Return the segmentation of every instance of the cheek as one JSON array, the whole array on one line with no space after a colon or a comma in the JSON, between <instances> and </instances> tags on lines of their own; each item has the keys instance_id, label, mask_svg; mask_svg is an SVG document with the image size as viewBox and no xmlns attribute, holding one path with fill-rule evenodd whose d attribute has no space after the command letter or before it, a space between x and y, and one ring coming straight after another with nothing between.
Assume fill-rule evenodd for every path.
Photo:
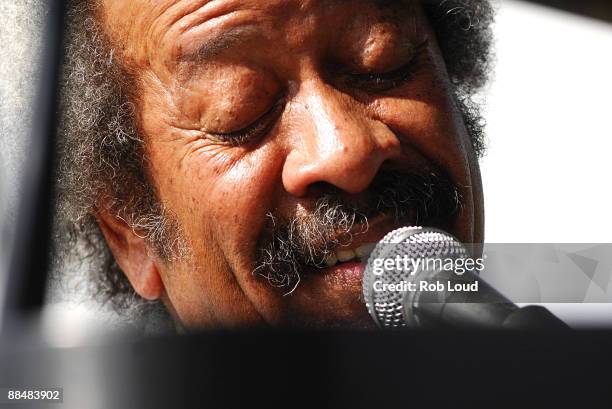
<instances>
[{"instance_id":1,"label":"cheek","mask_svg":"<svg viewBox=\"0 0 612 409\"><path fill-rule=\"evenodd\" d=\"M402 140L402 144L409 149L415 149L436 165L463 179L460 175L465 175L468 158L468 153L471 145L463 120L456 107L445 76L440 73L441 68L433 65L424 71L403 92L387 98L380 98L372 103L372 108L376 113L377 117L398 135Z\"/></svg>"},{"instance_id":2,"label":"cheek","mask_svg":"<svg viewBox=\"0 0 612 409\"><path fill-rule=\"evenodd\" d=\"M207 322L256 322L259 318L244 295L245 280L251 280L252 258L252 244L260 230L259 226L265 219L265 214L273 204L275 189L278 185L279 173L283 157L271 147L263 146L251 152L239 155L236 150L225 148L214 154L195 148L195 143L190 145L174 146L158 144L158 152L150 157L155 170L155 179L162 201L177 217L183 228L193 256L183 264L175 264L162 274L170 302L183 322L193 325L200 325Z\"/></svg>"},{"instance_id":3,"label":"cheek","mask_svg":"<svg viewBox=\"0 0 612 409\"><path fill-rule=\"evenodd\" d=\"M232 154L230 149L224 154L210 155L203 153L195 154L184 161L173 189L176 193L174 207L180 209L185 226L195 243L202 241L202 237L208 237L227 250L228 246L233 247L232 253L240 243L250 242L255 239L265 218L265 214L273 205L275 189L278 187L282 163L280 155L274 152L272 147L262 147L242 155Z\"/></svg>"}]
</instances>

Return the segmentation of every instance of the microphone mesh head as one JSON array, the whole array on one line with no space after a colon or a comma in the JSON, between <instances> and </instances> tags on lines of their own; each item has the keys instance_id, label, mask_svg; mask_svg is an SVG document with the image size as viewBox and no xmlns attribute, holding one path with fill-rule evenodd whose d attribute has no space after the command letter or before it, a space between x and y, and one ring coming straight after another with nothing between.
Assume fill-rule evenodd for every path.
<instances>
[{"instance_id":1,"label":"microphone mesh head","mask_svg":"<svg viewBox=\"0 0 612 409\"><path fill-rule=\"evenodd\" d=\"M400 328L414 326L413 317L404 315L404 305L408 302L406 298L415 293L396 291L374 291L374 284L376 280L384 284L399 284L403 281L408 282L413 277L418 277L421 271L414 271L412 263L406 264L408 268L399 270L395 269L384 269L384 274L375 275L374 260L396 259L399 255L402 259L406 254L409 259L432 259L463 258L467 257L467 252L461 243L451 235L441 230L432 228L412 227L404 227L388 233L375 247L368 259L363 278L363 294L368 311L376 323L383 328Z\"/></svg>"}]
</instances>

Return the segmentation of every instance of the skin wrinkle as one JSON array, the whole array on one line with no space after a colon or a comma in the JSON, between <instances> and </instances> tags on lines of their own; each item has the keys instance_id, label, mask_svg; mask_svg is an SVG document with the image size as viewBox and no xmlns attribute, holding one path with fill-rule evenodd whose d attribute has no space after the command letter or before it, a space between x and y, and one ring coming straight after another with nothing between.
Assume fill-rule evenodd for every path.
<instances>
[{"instance_id":1,"label":"skin wrinkle","mask_svg":"<svg viewBox=\"0 0 612 409\"><path fill-rule=\"evenodd\" d=\"M172 212L194 257L169 263L152 256L158 271L140 269L140 277L159 273L162 284L161 292L176 320L188 326L281 324L326 325L365 325L367 316L358 300L358 285L345 277L309 276L286 298L252 274L260 237L269 212L279 219L299 228L315 208L316 198L330 191L351 203L364 203L374 185L371 178L388 168L399 174L409 174L416 169L442 169L461 189L465 202L457 224L449 230L468 242L477 236L478 223L474 222L475 205L482 200L463 186L473 186L473 155L463 120L452 98L453 87L445 76L445 65L433 40L409 81L377 96L361 90L340 87L338 79L325 73L327 57L337 52L339 39L363 36L378 48L355 60L380 69L395 65L385 47L402 47L390 28L372 29L385 19L369 2L347 0L332 7L315 1L304 4L289 0L279 9L276 3L262 5L239 18L266 16L260 27L263 33L256 48L249 42L238 42L210 56L206 68L187 79L177 75L175 64L167 64L172 43L178 38L161 29L132 28L132 36L139 30L154 33L146 46L148 57L134 73L151 73L140 80L139 116L146 143L150 177L159 200ZM277 94L261 87L287 89L285 107L267 135L249 145L235 146L219 143L194 129L233 131L264 113ZM321 228L327 223L349 226L355 217L332 208L333 213L314 223ZM353 16L369 16L361 26L328 35L326 30L341 26ZM142 43L137 38L125 48L142 53ZM367 234L381 234L393 226L385 223ZM286 244L301 240L295 229ZM112 249L118 260L125 256L120 247ZM238 68L244 64L251 68L252 78ZM145 3L133 2L134 10L148 7ZM417 15L414 21L427 22L423 14ZM389 148L397 144L402 149L395 154ZM306 252L314 258L318 253L312 248ZM293 219L306 211L306 219ZM393 208L402 207L388 199ZM265 69L274 70L268 78ZM135 272L125 271L129 279ZM251 1L240 5L250 7Z\"/></svg>"},{"instance_id":2,"label":"skin wrinkle","mask_svg":"<svg viewBox=\"0 0 612 409\"><path fill-rule=\"evenodd\" d=\"M186 61L194 63L201 63L241 41L249 34L253 35L257 33L253 25L244 22L237 26L231 27L231 21L239 18L246 10L232 11L239 3L229 4L225 3L218 5L217 9L207 10L208 3L176 21L169 23L170 28L163 34L162 44L165 37L178 34L179 41L169 41L175 51L168 53L173 59L166 64L174 65ZM194 40L188 42L179 38L186 37L194 37L198 31L203 31L208 28L208 31L217 31L218 34L207 33L210 37L205 39L203 43L196 46L194 51L191 43L198 42ZM157 53L156 47L150 46L151 53ZM182 21L187 19L189 23ZM173 26L179 25L178 29Z\"/></svg>"},{"instance_id":3,"label":"skin wrinkle","mask_svg":"<svg viewBox=\"0 0 612 409\"><path fill-rule=\"evenodd\" d=\"M204 0L192 1L186 0L188 1L180 1L174 4L170 4L170 8L177 8L176 13L168 19L167 25L171 27L178 26L179 33L183 33L188 30L196 24L195 22L190 22L199 9L200 10L211 7L211 5L217 2L214 0ZM181 8L186 2L190 7L185 6L184 12L180 13Z\"/></svg>"},{"instance_id":4,"label":"skin wrinkle","mask_svg":"<svg viewBox=\"0 0 612 409\"><path fill-rule=\"evenodd\" d=\"M316 120L315 121L316 123ZM235 270L234 269L234 271L235 271Z\"/></svg>"},{"instance_id":5,"label":"skin wrinkle","mask_svg":"<svg viewBox=\"0 0 612 409\"><path fill-rule=\"evenodd\" d=\"M223 2L217 1L210 1L198 8L190 11L174 23L178 23L180 30L179 32L182 34L197 26L200 26L208 22L213 21L218 18L222 18L233 14L233 10L231 10L241 3L234 1L227 1ZM208 8L212 8L212 10L208 10Z\"/></svg>"},{"instance_id":6,"label":"skin wrinkle","mask_svg":"<svg viewBox=\"0 0 612 409\"><path fill-rule=\"evenodd\" d=\"M181 47L175 54L180 62L201 63L213 58L220 53L229 49L234 45L240 43L244 38L255 35L257 29L253 26L242 26L228 28L222 31L222 34L209 39L194 49L196 50L185 50L185 47Z\"/></svg>"}]
</instances>

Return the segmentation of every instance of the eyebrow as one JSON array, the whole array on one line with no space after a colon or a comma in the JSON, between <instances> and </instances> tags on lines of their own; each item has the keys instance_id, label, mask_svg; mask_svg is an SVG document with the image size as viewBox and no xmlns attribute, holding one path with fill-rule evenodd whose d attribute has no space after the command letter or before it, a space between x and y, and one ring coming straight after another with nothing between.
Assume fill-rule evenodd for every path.
<instances>
[{"instance_id":1,"label":"eyebrow","mask_svg":"<svg viewBox=\"0 0 612 409\"><path fill-rule=\"evenodd\" d=\"M239 43L246 40L249 37L253 37L257 32L255 24L244 24L226 29L212 35L205 39L192 51L185 53L181 53L178 58L179 62L202 62L212 58L224 51L229 49Z\"/></svg>"}]
</instances>

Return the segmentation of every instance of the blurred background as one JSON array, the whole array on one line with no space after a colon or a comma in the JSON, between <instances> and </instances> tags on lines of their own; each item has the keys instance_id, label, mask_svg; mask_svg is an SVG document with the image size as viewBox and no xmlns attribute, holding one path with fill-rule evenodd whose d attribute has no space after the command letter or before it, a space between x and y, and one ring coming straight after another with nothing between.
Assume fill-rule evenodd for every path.
<instances>
[{"instance_id":1,"label":"blurred background","mask_svg":"<svg viewBox=\"0 0 612 409\"><path fill-rule=\"evenodd\" d=\"M520 1L502 0L497 2L499 10L495 27L497 63L494 79L480 97L486 104L488 149L482 163L486 202L486 241L495 243L514 242L591 243L612 242L612 219L610 215L612 163L608 157L612 150L612 111L609 100L612 93L612 5L602 1L546 1L548 6ZM4 259L11 239L22 165L27 157L26 140L31 121L30 107L34 93L42 42L40 29L45 11L38 0L0 1L0 96L0 215L0 259ZM87 294L62 293L61 286L51 285L46 313L52 323L61 319L69 330L72 323L87 320L104 324L117 320L111 312L87 303ZM548 307L573 325L592 324L612 326L612 303L606 304L559 304ZM612 302L612 288L607 291Z\"/></svg>"}]
</instances>

